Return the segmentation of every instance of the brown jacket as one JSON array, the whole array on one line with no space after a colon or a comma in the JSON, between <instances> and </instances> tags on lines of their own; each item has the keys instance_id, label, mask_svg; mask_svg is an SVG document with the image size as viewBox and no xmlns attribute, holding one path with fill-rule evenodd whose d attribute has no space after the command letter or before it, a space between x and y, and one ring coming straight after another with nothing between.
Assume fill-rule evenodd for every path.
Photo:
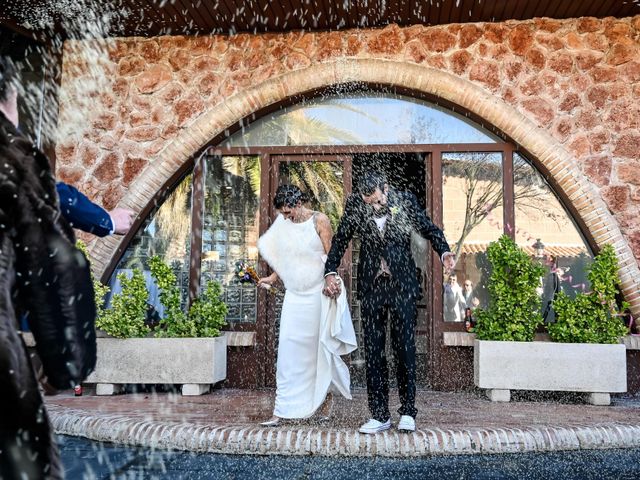
<instances>
[{"instance_id":1,"label":"brown jacket","mask_svg":"<svg viewBox=\"0 0 640 480\"><path fill-rule=\"evenodd\" d=\"M54 179L46 157L34 148L28 140L18 134L14 126L0 112L0 478L19 478L23 472L27 478L58 478L62 476L55 444L28 353L18 333L19 319L25 315L36 342L36 349L49 383L58 388L70 388L84 378L95 366L95 306L87 259L75 248L74 234L60 215Z\"/></svg>"}]
</instances>

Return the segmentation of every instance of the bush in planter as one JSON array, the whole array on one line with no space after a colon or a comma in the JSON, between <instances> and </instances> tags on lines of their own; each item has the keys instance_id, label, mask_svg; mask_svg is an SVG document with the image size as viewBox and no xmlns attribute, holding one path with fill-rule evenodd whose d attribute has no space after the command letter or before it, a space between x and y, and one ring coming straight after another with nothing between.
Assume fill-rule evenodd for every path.
<instances>
[{"instance_id":1,"label":"bush in planter","mask_svg":"<svg viewBox=\"0 0 640 480\"><path fill-rule=\"evenodd\" d=\"M143 274L140 270L134 269L130 279L123 273L118 275L122 288L121 292L112 296L110 309L105 309L105 299L110 290L108 286L104 285L91 274L94 289L96 309L96 328L103 331L109 335L118 338L127 338L144 337L148 335L150 330L145 324L145 318L148 294ZM76 245L89 259L86 244L78 239Z\"/></svg>"},{"instance_id":2,"label":"bush in planter","mask_svg":"<svg viewBox=\"0 0 640 480\"><path fill-rule=\"evenodd\" d=\"M476 336L479 340L516 341L533 341L537 327L543 323L541 311L541 301L536 289L545 270L543 266L535 262L506 235L502 235L499 240L490 244L487 250L487 255L492 268L488 283L490 298L489 307L485 309L476 309L477 324L475 328Z\"/></svg>"},{"instance_id":3,"label":"bush in planter","mask_svg":"<svg viewBox=\"0 0 640 480\"><path fill-rule=\"evenodd\" d=\"M143 273L138 269L134 269L130 278L123 272L116 275L121 285L121 292L112 295L110 308L106 309L102 305L96 320L96 327L113 337L120 338L128 338L145 337L151 332L145 322L147 307L148 292Z\"/></svg>"},{"instance_id":4,"label":"bush in planter","mask_svg":"<svg viewBox=\"0 0 640 480\"><path fill-rule=\"evenodd\" d=\"M552 304L556 314L556 322L547 326L552 341L568 343L590 343L613 344L618 343L619 337L624 336L627 330L621 319L622 313L628 306L625 301L619 309L615 298L619 293L618 262L612 245L606 245L596 257L589 268L588 277L593 291L577 294L573 300L563 292L559 292Z\"/></svg>"},{"instance_id":5,"label":"bush in planter","mask_svg":"<svg viewBox=\"0 0 640 480\"><path fill-rule=\"evenodd\" d=\"M187 315L181 309L180 293L176 283L176 277L171 268L155 255L149 262L151 272L160 290L160 300L164 308L164 318L160 323L159 328L153 331L155 337L216 337L220 335L220 328L226 324L225 319L228 310L226 305L221 299L222 287L216 282L209 282L204 292L192 304ZM149 295L143 273L140 269L134 268L129 279L125 273L120 273L117 277L121 284L121 291L112 296L110 309L103 307L109 288L92 276L97 310L96 327L114 338L128 338L147 337L152 331L146 323L149 306L147 302ZM86 246L80 239L76 245L88 257Z\"/></svg>"},{"instance_id":6,"label":"bush in planter","mask_svg":"<svg viewBox=\"0 0 640 480\"><path fill-rule=\"evenodd\" d=\"M180 293L176 280L176 276L169 266L157 256L153 256L149 262L150 270L160 291L160 300L164 308L164 317L160 322L159 328L154 331L156 337L215 337L220 335L220 328L226 324L225 319L228 310L226 305L221 299L222 290L218 282L209 282L204 292L192 304L187 314L181 309Z\"/></svg>"}]
</instances>

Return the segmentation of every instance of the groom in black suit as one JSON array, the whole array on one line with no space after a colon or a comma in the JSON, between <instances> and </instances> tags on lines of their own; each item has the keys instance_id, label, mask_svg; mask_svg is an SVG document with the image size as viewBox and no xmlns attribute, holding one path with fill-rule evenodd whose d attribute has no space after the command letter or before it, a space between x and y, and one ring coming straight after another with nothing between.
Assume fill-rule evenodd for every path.
<instances>
[{"instance_id":1,"label":"groom in black suit","mask_svg":"<svg viewBox=\"0 0 640 480\"><path fill-rule=\"evenodd\" d=\"M416 266L410 251L411 233L413 229L429 241L442 260L446 271L455 267L455 255L451 252L442 230L433 224L412 193L390 189L383 174L366 171L359 181L358 192L349 197L326 261L324 295L334 297L340 293L340 282L336 276L337 268L352 237L357 234L361 241L358 268L358 297L361 303L366 361L368 403L372 418L360 427L361 433L377 433L392 427L388 405L388 371L385 349L387 314L389 312L392 346L397 362L397 381L401 400L399 430L415 431L415 387L416 369L415 346L416 301L420 287L416 274Z\"/></svg>"}]
</instances>

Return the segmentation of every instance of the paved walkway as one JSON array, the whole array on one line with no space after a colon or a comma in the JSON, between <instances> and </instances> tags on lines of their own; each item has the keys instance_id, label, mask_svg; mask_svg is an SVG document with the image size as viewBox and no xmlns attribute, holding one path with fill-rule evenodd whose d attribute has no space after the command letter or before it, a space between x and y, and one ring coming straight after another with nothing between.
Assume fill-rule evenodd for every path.
<instances>
[{"instance_id":1,"label":"paved walkway","mask_svg":"<svg viewBox=\"0 0 640 480\"><path fill-rule=\"evenodd\" d=\"M418 392L418 430L414 433L400 433L394 429L375 435L358 434L357 427L367 418L366 391L357 390L352 401L338 397L331 420L322 423L312 420L289 422L277 428L263 428L257 423L270 417L273 401L273 391L216 389L212 393L195 398L166 393L132 394L103 397L88 394L78 397L65 393L45 398L55 428L58 433L123 444L193 451L235 454L414 457L435 454L458 454L536 452L563 450L640 447L640 397L614 397L612 405L606 407L583 404L577 398L559 397L537 401L522 396L509 403L491 403L478 393L447 393L424 390ZM396 409L397 393L392 391L392 411Z\"/></svg>"}]
</instances>

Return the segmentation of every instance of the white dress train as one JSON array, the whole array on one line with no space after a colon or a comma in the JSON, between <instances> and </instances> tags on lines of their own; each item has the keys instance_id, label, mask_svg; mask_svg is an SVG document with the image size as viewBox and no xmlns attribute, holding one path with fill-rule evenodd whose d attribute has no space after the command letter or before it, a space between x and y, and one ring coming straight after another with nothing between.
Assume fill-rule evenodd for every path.
<instances>
[{"instance_id":1,"label":"white dress train","mask_svg":"<svg viewBox=\"0 0 640 480\"><path fill-rule=\"evenodd\" d=\"M323 402L329 390L334 390L351 399L349 370L340 357L356 349L355 335L344 291L336 301L322 295L325 254L321 240L315 229L313 218L301 223L294 223L279 214L271 227L258 241L258 247L261 255L282 280L286 290L281 314L276 379L276 394L274 415L283 418L306 418L312 415Z\"/></svg>"}]
</instances>

